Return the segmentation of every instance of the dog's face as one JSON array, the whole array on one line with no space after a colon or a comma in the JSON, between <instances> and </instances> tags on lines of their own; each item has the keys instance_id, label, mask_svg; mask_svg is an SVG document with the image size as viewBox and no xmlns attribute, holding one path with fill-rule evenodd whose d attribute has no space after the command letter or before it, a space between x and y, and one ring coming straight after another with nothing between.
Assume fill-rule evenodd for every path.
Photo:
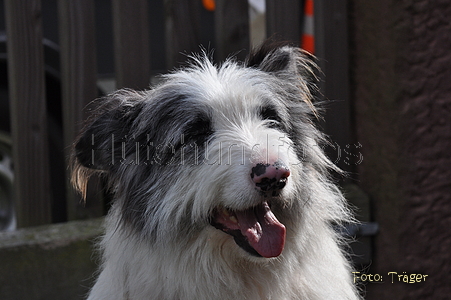
<instances>
[{"instance_id":1,"label":"dog's face","mask_svg":"<svg viewBox=\"0 0 451 300\"><path fill-rule=\"evenodd\" d=\"M302 205L308 202L308 186L314 172L320 174L328 163L318 145L322 137L312 123L316 111L313 107L314 65L299 49L286 46L271 49L266 45L250 56L243 65L230 61L219 67L214 66L206 59L200 59L190 67L167 76L162 84L151 90L143 92L124 90L108 96L85 128L75 145L75 166L74 177L81 187L91 172L102 172L107 176L124 226L158 244L174 240L186 242L205 232L227 240L230 247L236 247L244 255L270 258L279 256L284 249L286 237L300 217Z\"/></svg>"}]
</instances>

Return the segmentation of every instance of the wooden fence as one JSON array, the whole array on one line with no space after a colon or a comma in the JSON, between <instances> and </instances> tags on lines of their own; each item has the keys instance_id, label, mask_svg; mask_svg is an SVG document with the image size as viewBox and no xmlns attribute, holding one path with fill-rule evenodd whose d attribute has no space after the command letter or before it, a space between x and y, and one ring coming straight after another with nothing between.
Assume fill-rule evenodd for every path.
<instances>
[{"instance_id":1,"label":"wooden fence","mask_svg":"<svg viewBox=\"0 0 451 300\"><path fill-rule=\"evenodd\" d=\"M7 34L8 69L11 121L13 144L15 203L18 227L28 227L52 222L52 201L66 201L67 220L103 215L102 203L98 201L83 207L81 199L72 192L67 192L67 199L52 199L50 166L54 163L49 155L47 114L45 80L41 5L41 0L4 0ZM86 116L83 109L89 102L98 96L97 79L97 69L94 0L58 0L58 26L60 49L60 68L62 92L63 140L67 151ZM135 0L112 0L112 16L113 20L115 76L118 88L127 87L142 89L147 88L151 72L149 53L150 46L163 41L153 39L149 33L149 11L157 1ZM166 24L165 32L166 40L166 66L170 69L186 58L179 53L197 52L201 41L201 0L165 0ZM216 10L214 16L214 25L216 52L219 59L235 52L245 53L250 48L248 6L246 0L216 0ZM301 35L301 1L281 0L267 0L266 23L268 37L275 34L297 44ZM326 32L328 26L338 27L336 22L320 26ZM316 48L320 50L332 45L324 42ZM322 1L317 1L321 12ZM347 24L341 20L340 26Z\"/></svg>"}]
</instances>

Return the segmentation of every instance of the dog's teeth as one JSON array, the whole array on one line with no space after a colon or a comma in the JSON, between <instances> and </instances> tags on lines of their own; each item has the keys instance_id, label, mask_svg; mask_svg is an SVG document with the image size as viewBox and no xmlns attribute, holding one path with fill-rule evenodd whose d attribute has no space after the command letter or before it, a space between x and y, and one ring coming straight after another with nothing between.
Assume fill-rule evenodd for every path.
<instances>
[{"instance_id":1,"label":"dog's teeth","mask_svg":"<svg viewBox=\"0 0 451 300\"><path fill-rule=\"evenodd\" d=\"M238 221L235 215L228 210L229 209L223 208L222 210L222 214L226 217L232 222L236 224L238 224Z\"/></svg>"},{"instance_id":2,"label":"dog's teeth","mask_svg":"<svg viewBox=\"0 0 451 300\"><path fill-rule=\"evenodd\" d=\"M237 219L234 215L231 215L229 218L232 222L238 224L238 220Z\"/></svg>"}]
</instances>

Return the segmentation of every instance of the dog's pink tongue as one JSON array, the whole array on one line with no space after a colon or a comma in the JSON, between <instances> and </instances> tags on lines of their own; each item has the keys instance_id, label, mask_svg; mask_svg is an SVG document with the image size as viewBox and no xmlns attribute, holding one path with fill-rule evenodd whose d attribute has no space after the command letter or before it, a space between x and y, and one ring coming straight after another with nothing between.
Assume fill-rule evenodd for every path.
<instances>
[{"instance_id":1,"label":"dog's pink tongue","mask_svg":"<svg viewBox=\"0 0 451 300\"><path fill-rule=\"evenodd\" d=\"M248 240L249 244L262 256L267 258L280 256L284 247L285 241L286 230L284 225L278 221L266 202L255 208L236 212L237 217L241 232Z\"/></svg>"}]
</instances>

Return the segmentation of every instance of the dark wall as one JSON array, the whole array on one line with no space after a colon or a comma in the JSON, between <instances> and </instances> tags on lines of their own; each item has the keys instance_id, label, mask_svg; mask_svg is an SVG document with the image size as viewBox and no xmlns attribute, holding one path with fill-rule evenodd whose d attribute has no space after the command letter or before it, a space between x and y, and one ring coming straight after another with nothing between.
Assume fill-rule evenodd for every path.
<instances>
[{"instance_id":1,"label":"dark wall","mask_svg":"<svg viewBox=\"0 0 451 300\"><path fill-rule=\"evenodd\" d=\"M374 217L381 227L375 241L373 266L366 273L382 275L383 283L370 283L366 285L367 299L448 299L451 294L451 46L451 1L430 0L392 0L370 1L351 0L350 4L351 60L352 84L357 139L362 145L363 161L358 170L362 187L372 197ZM396 272L400 275L415 273L428 275L426 281L411 283L398 282L398 277L394 276L394 284L387 272Z\"/></svg>"}]
</instances>

